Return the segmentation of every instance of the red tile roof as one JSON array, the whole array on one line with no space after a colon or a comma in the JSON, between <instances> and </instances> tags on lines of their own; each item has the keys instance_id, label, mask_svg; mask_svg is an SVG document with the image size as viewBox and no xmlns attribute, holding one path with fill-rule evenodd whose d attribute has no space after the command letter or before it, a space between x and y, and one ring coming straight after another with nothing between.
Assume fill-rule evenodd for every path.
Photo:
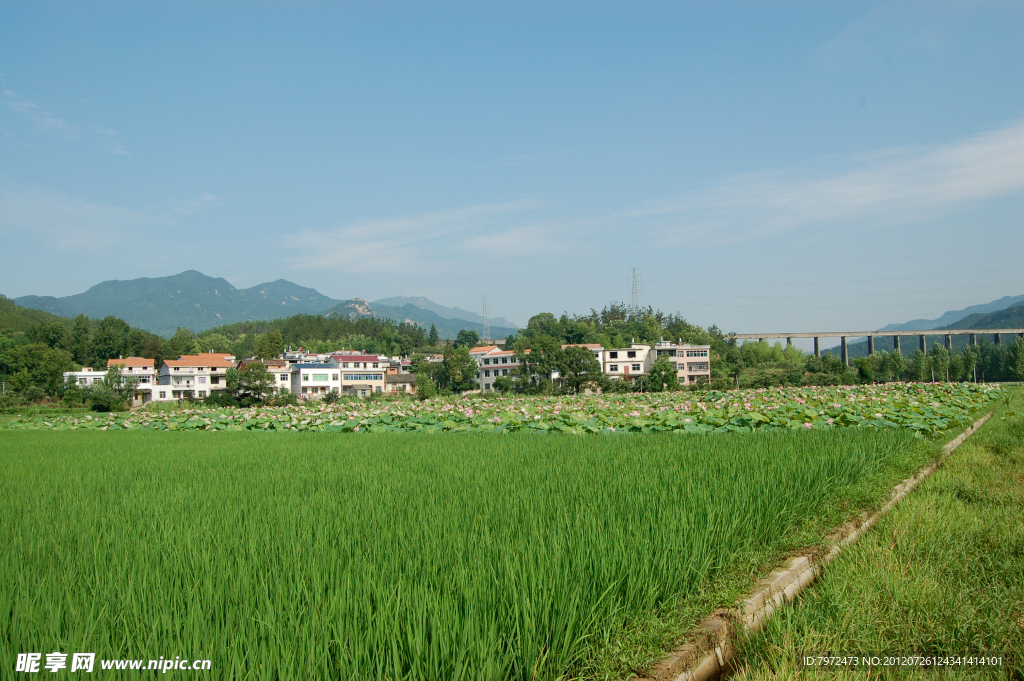
<instances>
[{"instance_id":1,"label":"red tile roof","mask_svg":"<svg viewBox=\"0 0 1024 681\"><path fill-rule=\"evenodd\" d=\"M108 359L107 362L107 366L123 365L128 368L143 367L154 367L155 360L151 358L133 357L124 357L126 358Z\"/></svg>"},{"instance_id":2,"label":"red tile roof","mask_svg":"<svg viewBox=\"0 0 1024 681\"><path fill-rule=\"evenodd\" d=\"M164 363L173 367L204 367L231 368L235 366L234 361L226 359L232 355L221 353L201 353L198 355L186 355L180 356L178 360L164 360Z\"/></svg>"}]
</instances>

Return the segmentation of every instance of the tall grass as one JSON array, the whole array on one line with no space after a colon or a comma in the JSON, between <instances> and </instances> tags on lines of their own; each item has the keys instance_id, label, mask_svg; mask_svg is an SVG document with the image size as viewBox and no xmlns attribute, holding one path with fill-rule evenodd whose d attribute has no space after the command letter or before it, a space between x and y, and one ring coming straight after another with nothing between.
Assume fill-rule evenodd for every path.
<instances>
[{"instance_id":1,"label":"tall grass","mask_svg":"<svg viewBox=\"0 0 1024 681\"><path fill-rule=\"evenodd\" d=\"M225 678L456 679L554 679L579 672L603 640L672 600L696 591L745 551L780 544L809 518L844 503L862 503L866 481L881 479L921 445L901 430L885 429L705 437L643 436L595 438L386 435L344 439L326 434L0 433L0 659L29 651L96 652L101 657L188 657L213 659L214 675Z\"/></svg>"}]
</instances>

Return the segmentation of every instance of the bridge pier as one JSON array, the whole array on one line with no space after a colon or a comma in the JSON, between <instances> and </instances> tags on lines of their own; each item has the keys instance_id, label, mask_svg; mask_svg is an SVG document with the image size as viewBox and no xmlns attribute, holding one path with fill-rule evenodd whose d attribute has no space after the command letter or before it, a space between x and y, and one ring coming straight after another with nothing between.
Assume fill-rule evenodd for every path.
<instances>
[{"instance_id":1,"label":"bridge pier","mask_svg":"<svg viewBox=\"0 0 1024 681\"><path fill-rule=\"evenodd\" d=\"M998 334L994 334L994 345L998 346L1001 345L1001 335L997 333Z\"/></svg>"},{"instance_id":2,"label":"bridge pier","mask_svg":"<svg viewBox=\"0 0 1024 681\"><path fill-rule=\"evenodd\" d=\"M901 352L900 337L898 334L893 337L893 352Z\"/></svg>"},{"instance_id":3,"label":"bridge pier","mask_svg":"<svg viewBox=\"0 0 1024 681\"><path fill-rule=\"evenodd\" d=\"M874 346L874 336L867 336L868 351L868 355L871 355L875 353Z\"/></svg>"},{"instance_id":4,"label":"bridge pier","mask_svg":"<svg viewBox=\"0 0 1024 681\"><path fill-rule=\"evenodd\" d=\"M792 346L792 339L791 337L787 337L786 340L787 348L793 347Z\"/></svg>"},{"instance_id":5,"label":"bridge pier","mask_svg":"<svg viewBox=\"0 0 1024 681\"><path fill-rule=\"evenodd\" d=\"M821 356L819 342L819 337L814 337L814 354L819 357Z\"/></svg>"},{"instance_id":6,"label":"bridge pier","mask_svg":"<svg viewBox=\"0 0 1024 681\"><path fill-rule=\"evenodd\" d=\"M927 352L926 338L923 334L919 336L919 349L923 352Z\"/></svg>"},{"instance_id":7,"label":"bridge pier","mask_svg":"<svg viewBox=\"0 0 1024 681\"><path fill-rule=\"evenodd\" d=\"M977 345L977 339L976 334L971 333L973 334L969 334L969 345L973 346Z\"/></svg>"},{"instance_id":8,"label":"bridge pier","mask_svg":"<svg viewBox=\"0 0 1024 681\"><path fill-rule=\"evenodd\" d=\"M849 366L849 360L847 344L847 340L844 335L841 339L841 358L844 365Z\"/></svg>"},{"instance_id":9,"label":"bridge pier","mask_svg":"<svg viewBox=\"0 0 1024 681\"><path fill-rule=\"evenodd\" d=\"M952 351L952 335L950 334L946 334L945 337L945 346L947 350Z\"/></svg>"}]
</instances>

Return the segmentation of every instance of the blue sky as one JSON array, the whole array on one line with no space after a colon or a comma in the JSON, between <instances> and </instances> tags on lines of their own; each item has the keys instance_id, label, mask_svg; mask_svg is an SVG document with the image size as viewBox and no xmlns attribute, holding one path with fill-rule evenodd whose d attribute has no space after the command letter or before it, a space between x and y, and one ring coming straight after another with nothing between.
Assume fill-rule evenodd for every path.
<instances>
[{"instance_id":1,"label":"blue sky","mask_svg":"<svg viewBox=\"0 0 1024 681\"><path fill-rule=\"evenodd\" d=\"M628 297L631 267L643 277L643 303L737 332L871 328L1024 292L1024 6L1020 3L433 2L92 3L7 2L0 5L0 232L4 247L0 293L68 296L106 279L163 276L193 268L243 287L283 277L337 298L424 295L443 304L476 309L487 294L492 312L522 323L535 311L580 312Z\"/></svg>"}]
</instances>

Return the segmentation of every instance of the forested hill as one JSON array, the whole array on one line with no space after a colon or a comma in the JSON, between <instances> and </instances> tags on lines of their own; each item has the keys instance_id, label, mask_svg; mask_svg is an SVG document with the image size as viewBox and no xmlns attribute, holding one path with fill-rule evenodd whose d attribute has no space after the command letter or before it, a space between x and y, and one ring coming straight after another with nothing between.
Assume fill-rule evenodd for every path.
<instances>
[{"instance_id":1,"label":"forested hill","mask_svg":"<svg viewBox=\"0 0 1024 681\"><path fill-rule=\"evenodd\" d=\"M26 333L39 324L46 322L56 322L62 324L71 322L59 316L45 311L19 306L15 301L0 294L0 334L10 335L17 333Z\"/></svg>"},{"instance_id":2,"label":"forested hill","mask_svg":"<svg viewBox=\"0 0 1024 681\"><path fill-rule=\"evenodd\" d=\"M446 318L435 312L412 303L407 303L400 307L384 304L380 302L369 303L361 299L354 299L343 302L323 313L327 317L345 317L352 319L371 316L400 323L419 325L428 331L433 325L441 339L455 339L461 330L472 330L482 335L483 331L481 322L457 318ZM490 329L490 338L504 338L517 332L519 327L509 326L502 326L492 323ZM425 299L417 299L435 305Z\"/></svg>"},{"instance_id":3,"label":"forested hill","mask_svg":"<svg viewBox=\"0 0 1024 681\"><path fill-rule=\"evenodd\" d=\"M986 314L972 314L950 325L943 327L945 329L980 329L1011 328L1024 328L1024 305L1017 305L1009 308Z\"/></svg>"},{"instance_id":4,"label":"forested hill","mask_svg":"<svg viewBox=\"0 0 1024 681\"><path fill-rule=\"evenodd\" d=\"M302 313L319 313L339 303L313 289L306 288L285 280L279 280L244 289L237 289L224 279L212 277L190 270L173 276L130 280L113 280L100 283L83 293L60 298L35 296L25 296L15 300L21 306L39 309L66 317L84 314L93 317L118 316L133 326L164 336L171 336L179 326L198 332L220 325L249 319L275 319Z\"/></svg>"}]
</instances>

